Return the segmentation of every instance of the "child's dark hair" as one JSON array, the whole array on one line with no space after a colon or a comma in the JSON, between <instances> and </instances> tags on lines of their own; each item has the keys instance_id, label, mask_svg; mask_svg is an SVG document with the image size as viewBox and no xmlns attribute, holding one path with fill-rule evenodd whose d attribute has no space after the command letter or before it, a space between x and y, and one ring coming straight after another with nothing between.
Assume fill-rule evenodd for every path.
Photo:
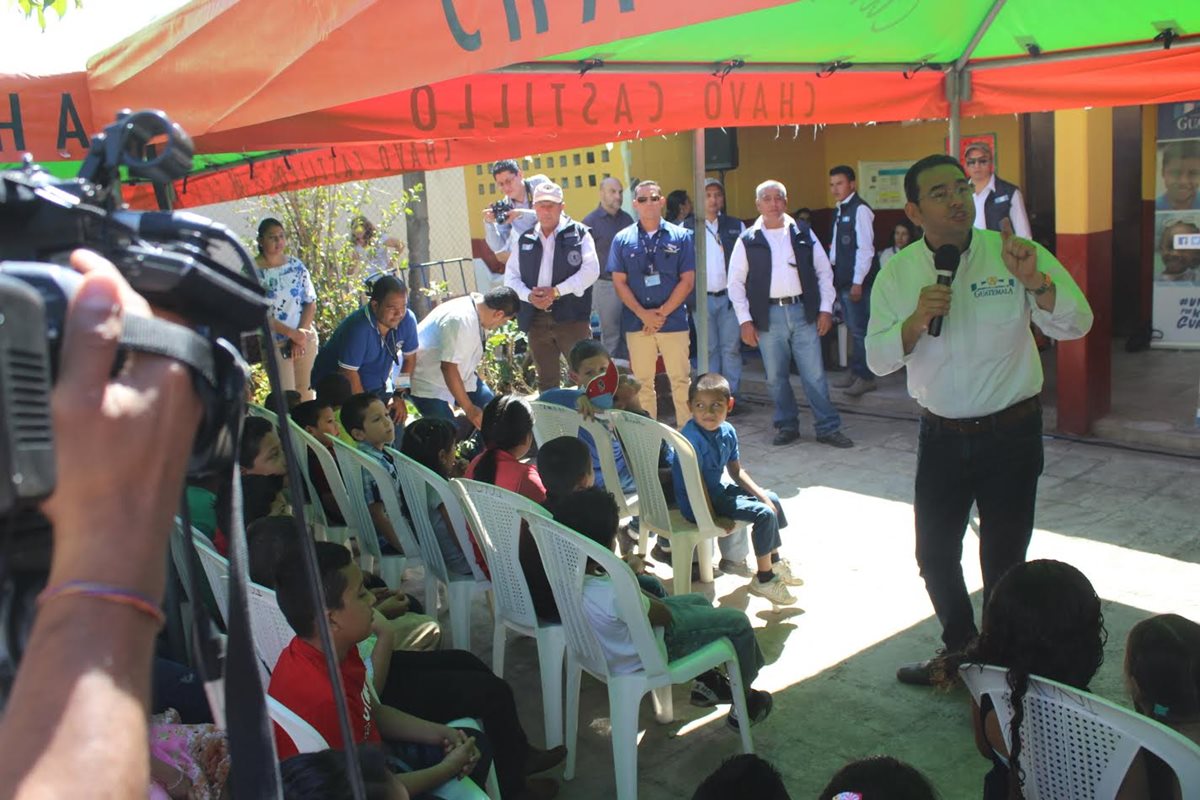
<instances>
[{"instance_id":1,"label":"child's dark hair","mask_svg":"<svg viewBox=\"0 0 1200 800\"><path fill-rule=\"evenodd\" d=\"M609 353L600 341L590 338L578 340L570 350L568 356L568 364L571 371L577 372L584 361L602 355L610 358Z\"/></svg>"},{"instance_id":2,"label":"child's dark hair","mask_svg":"<svg viewBox=\"0 0 1200 800\"><path fill-rule=\"evenodd\" d=\"M735 797L751 797L757 800L791 800L778 770L768 762L755 754L740 754L728 758L700 784L691 800L724 800Z\"/></svg>"},{"instance_id":3,"label":"child's dark hair","mask_svg":"<svg viewBox=\"0 0 1200 800\"><path fill-rule=\"evenodd\" d=\"M856 793L864 800L936 800L937 794L926 778L915 768L890 756L873 756L848 763L836 773L819 796L819 800L831 800L844 791Z\"/></svg>"},{"instance_id":4,"label":"child's dark hair","mask_svg":"<svg viewBox=\"0 0 1200 800\"><path fill-rule=\"evenodd\" d=\"M485 449L475 468L474 475L476 480L488 483L495 483L497 459L497 452L521 446L533 433L533 419L532 410L528 402L518 395L501 395L493 398L483 410L481 432Z\"/></svg>"},{"instance_id":5,"label":"child's dark hair","mask_svg":"<svg viewBox=\"0 0 1200 800\"><path fill-rule=\"evenodd\" d=\"M351 552L344 546L331 542L313 542L317 559L317 566L323 591L322 608L316 607L309 592L309 585L299 547L289 550L281 560L275 571L275 588L278 605L297 636L310 639L316 632L318 615L325 609L336 610L342 608L342 597L349 583L342 570L351 563Z\"/></svg>"},{"instance_id":6,"label":"child's dark hair","mask_svg":"<svg viewBox=\"0 0 1200 800\"><path fill-rule=\"evenodd\" d=\"M583 441L577 438L564 436L553 439L540 446L537 456L537 467L547 494L547 508L552 506L577 490L582 480L593 468L591 451Z\"/></svg>"},{"instance_id":7,"label":"child's dark hair","mask_svg":"<svg viewBox=\"0 0 1200 800\"><path fill-rule=\"evenodd\" d=\"M701 392L717 393L722 395L723 400L728 401L732 396L730 384L726 378L719 373L709 372L697 376L690 384L688 394L688 402L692 402L697 394Z\"/></svg>"},{"instance_id":8,"label":"child's dark hair","mask_svg":"<svg viewBox=\"0 0 1200 800\"><path fill-rule=\"evenodd\" d=\"M328 750L299 754L280 762L280 770L284 800L352 800L353 795L346 769L346 757L344 751ZM367 800L387 800L391 795L391 779L384 752L376 746L359 744L356 749L365 785Z\"/></svg>"},{"instance_id":9,"label":"child's dark hair","mask_svg":"<svg viewBox=\"0 0 1200 800\"><path fill-rule=\"evenodd\" d=\"M603 487L590 487L573 492L553 509L554 517L559 523L574 530L611 551L618 532L620 522L618 508L612 495Z\"/></svg>"},{"instance_id":10,"label":"child's dark hair","mask_svg":"<svg viewBox=\"0 0 1200 800\"><path fill-rule=\"evenodd\" d=\"M284 484L284 476L247 474L241 476L242 492L242 509L243 525L249 526L256 521L268 517ZM232 520L231 511L232 501L231 476L226 476L220 483L217 490L215 503L217 527L227 534L231 534Z\"/></svg>"},{"instance_id":11,"label":"child's dark hair","mask_svg":"<svg viewBox=\"0 0 1200 800\"><path fill-rule=\"evenodd\" d=\"M276 573L280 564L298 545L294 518L286 516L269 516L257 520L247 527L248 568L250 580L261 586L273 589L277 582Z\"/></svg>"},{"instance_id":12,"label":"child's dark hair","mask_svg":"<svg viewBox=\"0 0 1200 800\"><path fill-rule=\"evenodd\" d=\"M317 400L327 403L334 409L339 409L353 393L351 385L348 378L339 372L334 372L326 375L314 383L313 387L315 391Z\"/></svg>"},{"instance_id":13,"label":"child's dark hair","mask_svg":"<svg viewBox=\"0 0 1200 800\"><path fill-rule=\"evenodd\" d=\"M366 392L350 396L340 408L340 420L343 428L348 434L352 434L354 430L362 430L365 422L366 412L373 402L382 402L378 396L372 393Z\"/></svg>"},{"instance_id":14,"label":"child's dark hair","mask_svg":"<svg viewBox=\"0 0 1200 800\"><path fill-rule=\"evenodd\" d=\"M447 449L454 446L457 438L454 424L448 420L431 417L422 417L406 427L401 449L402 453L422 465L432 470L443 477L448 477L441 456Z\"/></svg>"},{"instance_id":15,"label":"child's dark hair","mask_svg":"<svg viewBox=\"0 0 1200 800\"><path fill-rule=\"evenodd\" d=\"M1079 570L1062 562L1051 560L1036 560L1015 565L998 581L984 610L980 636L961 653L947 655L938 661L934 668L940 683L952 683L957 677L958 667L966 663L985 664L1007 668L1013 714L1010 728L1010 784L1021 798L1020 728L1024 715L1023 701L1032 674L1085 690L1102 663L1106 634L1099 599L1091 583Z\"/></svg>"},{"instance_id":16,"label":"child's dark hair","mask_svg":"<svg viewBox=\"0 0 1200 800\"><path fill-rule=\"evenodd\" d=\"M252 469L258 455L262 441L274 428L273 424L264 418L252 416L247 416L244 421L239 450L238 464L245 469Z\"/></svg>"},{"instance_id":17,"label":"child's dark hair","mask_svg":"<svg viewBox=\"0 0 1200 800\"><path fill-rule=\"evenodd\" d=\"M1160 614L1141 621L1131 629L1127 639L1124 671L1135 706L1139 712L1169 725L1200 722L1200 625L1177 614Z\"/></svg>"},{"instance_id":18,"label":"child's dark hair","mask_svg":"<svg viewBox=\"0 0 1200 800\"><path fill-rule=\"evenodd\" d=\"M304 428L314 428L318 426L321 413L326 409L332 409L330 402L317 399L303 402L291 409L290 416L294 422Z\"/></svg>"},{"instance_id":19,"label":"child's dark hair","mask_svg":"<svg viewBox=\"0 0 1200 800\"><path fill-rule=\"evenodd\" d=\"M285 405L289 412L302 402L302 398L300 392L293 390L284 390ZM274 413L277 412L277 396L276 392L269 392L265 398L263 407Z\"/></svg>"}]
</instances>

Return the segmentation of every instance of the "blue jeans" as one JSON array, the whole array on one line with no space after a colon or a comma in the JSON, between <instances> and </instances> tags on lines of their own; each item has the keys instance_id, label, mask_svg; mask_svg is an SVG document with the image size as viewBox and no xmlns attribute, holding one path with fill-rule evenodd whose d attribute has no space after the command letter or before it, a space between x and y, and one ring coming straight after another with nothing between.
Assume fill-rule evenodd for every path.
<instances>
[{"instance_id":1,"label":"blue jeans","mask_svg":"<svg viewBox=\"0 0 1200 800\"><path fill-rule=\"evenodd\" d=\"M719 492L709 492L715 515L752 523L751 539L756 558L766 556L778 549L781 543L779 530L788 525L778 497L774 492L767 492L773 507L766 505L737 485L727 485Z\"/></svg>"},{"instance_id":2,"label":"blue jeans","mask_svg":"<svg viewBox=\"0 0 1200 800\"><path fill-rule=\"evenodd\" d=\"M437 398L422 398L414 395L410 399L422 417L431 417L452 420L454 416L452 404ZM482 409L495 396L493 391L480 379L476 390L467 392L468 397L474 405Z\"/></svg>"},{"instance_id":3,"label":"blue jeans","mask_svg":"<svg viewBox=\"0 0 1200 800\"><path fill-rule=\"evenodd\" d=\"M745 612L734 608L714 607L706 597L697 593L665 597L662 601L671 612L671 623L665 630L665 642L669 659L673 660L683 657L722 637L729 637L737 655L744 689L748 691L764 663L763 656Z\"/></svg>"},{"instance_id":4,"label":"blue jeans","mask_svg":"<svg viewBox=\"0 0 1200 800\"><path fill-rule=\"evenodd\" d=\"M830 399L816 324L807 321L803 304L785 306L771 305L769 309L769 330L758 329L759 346L767 376L768 389L774 404L774 427L781 430L799 431L798 408L789 380L789 365L794 360L799 372L803 388L813 414L815 431L818 436L830 435L841 428L841 420Z\"/></svg>"},{"instance_id":5,"label":"blue jeans","mask_svg":"<svg viewBox=\"0 0 1200 800\"><path fill-rule=\"evenodd\" d=\"M742 368L740 325L727 295L715 296L709 295L707 299L709 319L708 334L708 343L709 371L721 374L728 380L732 394L736 397L738 393Z\"/></svg>"},{"instance_id":6,"label":"blue jeans","mask_svg":"<svg viewBox=\"0 0 1200 800\"><path fill-rule=\"evenodd\" d=\"M866 364L865 351L865 339L869 316L870 292L864 285L861 301L855 302L850 299L850 287L837 290L848 331L853 341L853 348L849 358L849 368L853 375L868 380L873 380L874 376Z\"/></svg>"}]
</instances>

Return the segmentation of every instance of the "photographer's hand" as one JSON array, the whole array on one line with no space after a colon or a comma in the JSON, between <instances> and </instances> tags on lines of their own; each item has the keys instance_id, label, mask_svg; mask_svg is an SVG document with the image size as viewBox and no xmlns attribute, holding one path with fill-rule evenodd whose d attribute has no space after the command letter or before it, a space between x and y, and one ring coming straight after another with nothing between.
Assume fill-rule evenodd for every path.
<instances>
[{"instance_id":1,"label":"photographer's hand","mask_svg":"<svg viewBox=\"0 0 1200 800\"><path fill-rule=\"evenodd\" d=\"M54 549L48 585L58 587L69 581L95 581L138 593L158 603L163 590L167 537L182 490L184 472L201 411L187 368L169 359L140 353L130 355L117 377L110 377L125 313L149 315L149 307L108 261L93 253L76 250L70 261L85 277L67 312L60 374L51 401L56 444L57 489L42 508L54 525ZM0 728L0 797L133 797L144 795L150 778L146 713L156 620L137 608L82 594L57 596L39 610Z\"/></svg>"}]
</instances>

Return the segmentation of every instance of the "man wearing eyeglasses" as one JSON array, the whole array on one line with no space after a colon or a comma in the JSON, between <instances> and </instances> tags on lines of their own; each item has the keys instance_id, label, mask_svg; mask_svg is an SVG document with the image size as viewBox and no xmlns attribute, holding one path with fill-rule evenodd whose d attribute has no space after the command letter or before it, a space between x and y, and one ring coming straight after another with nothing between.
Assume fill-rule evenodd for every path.
<instances>
[{"instance_id":1,"label":"man wearing eyeglasses","mask_svg":"<svg viewBox=\"0 0 1200 800\"><path fill-rule=\"evenodd\" d=\"M1014 233L1019 237L1027 239L1031 237L1031 229L1021 193L1017 186L994 175L994 157L990 146L982 142L976 142L969 145L964 155L965 171L973 186L975 214L973 227L1000 232L1002 219L1010 219Z\"/></svg>"},{"instance_id":2,"label":"man wearing eyeglasses","mask_svg":"<svg viewBox=\"0 0 1200 800\"><path fill-rule=\"evenodd\" d=\"M973 502L978 508L984 607L997 581L1012 566L1024 561L1032 530L1038 478L1043 468L1041 393L1044 375L1030 328L1030 320L1056 339L1077 339L1089 332L1094 318L1088 302L1065 268L1044 247L1014 235L1012 221L1002 219L1000 233L972 227L972 187L956 158L939 153L917 161L905 175L906 215L925 230L924 239L898 252L875 281L866 344L867 363L878 376L906 368L908 390L923 410L919 432L914 500L917 563L939 623L946 652L960 651L978 635L962 570L963 538ZM929 661L901 666L896 675L901 682L929 685ZM938 284L934 253L949 276L949 285ZM942 318L939 335L930 334L930 322Z\"/></svg>"},{"instance_id":3,"label":"man wearing eyeglasses","mask_svg":"<svg viewBox=\"0 0 1200 800\"><path fill-rule=\"evenodd\" d=\"M623 303L622 326L634 376L640 384L639 400L643 408L656 416L657 398L654 383L657 359L661 355L670 381L677 428L689 421L688 392L690 382L689 337L685 302L694 289L695 252L692 232L661 219L665 202L661 187L654 180L643 180L636 185L634 197L638 222L619 232L613 240L606 269L612 275L614 288Z\"/></svg>"},{"instance_id":4,"label":"man wearing eyeglasses","mask_svg":"<svg viewBox=\"0 0 1200 800\"><path fill-rule=\"evenodd\" d=\"M728 290L744 343L761 351L769 389L774 405L775 446L787 445L800 439L798 409L790 381L790 365L794 360L813 415L817 442L845 449L854 445L841 431L841 419L830 399L819 340L831 327L835 294L832 268L826 253L806 222L797 222L786 213L787 201L786 187L778 181L769 180L756 187L756 206L762 216L738 238L729 260Z\"/></svg>"}]
</instances>

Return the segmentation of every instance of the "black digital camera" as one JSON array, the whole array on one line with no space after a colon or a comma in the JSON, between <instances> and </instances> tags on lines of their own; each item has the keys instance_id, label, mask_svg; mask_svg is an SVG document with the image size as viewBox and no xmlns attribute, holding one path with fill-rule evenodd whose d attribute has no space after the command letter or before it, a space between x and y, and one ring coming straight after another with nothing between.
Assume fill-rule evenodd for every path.
<instances>
[{"instance_id":1,"label":"black digital camera","mask_svg":"<svg viewBox=\"0 0 1200 800\"><path fill-rule=\"evenodd\" d=\"M248 369L235 344L243 333L261 328L268 304L254 274L252 257L225 226L185 212L134 212L124 209L120 192L120 169L134 178L165 185L186 174L192 165L193 145L186 133L158 110L119 114L117 121L95 136L76 179L57 179L27 159L21 170L0 173L0 471L0 516L31 509L54 489L54 448L48 396L57 372L65 311L81 279L75 271L63 266L73 249L88 248L108 258L151 305L183 317L189 326L128 315L114 372L129 350L159 353L188 364L205 410L188 469L195 476L228 468L234 459L245 403L244 392Z\"/></svg>"},{"instance_id":2,"label":"black digital camera","mask_svg":"<svg viewBox=\"0 0 1200 800\"><path fill-rule=\"evenodd\" d=\"M494 216L497 224L505 224L510 214L515 208L513 201L506 196L491 204L490 208Z\"/></svg>"}]
</instances>

